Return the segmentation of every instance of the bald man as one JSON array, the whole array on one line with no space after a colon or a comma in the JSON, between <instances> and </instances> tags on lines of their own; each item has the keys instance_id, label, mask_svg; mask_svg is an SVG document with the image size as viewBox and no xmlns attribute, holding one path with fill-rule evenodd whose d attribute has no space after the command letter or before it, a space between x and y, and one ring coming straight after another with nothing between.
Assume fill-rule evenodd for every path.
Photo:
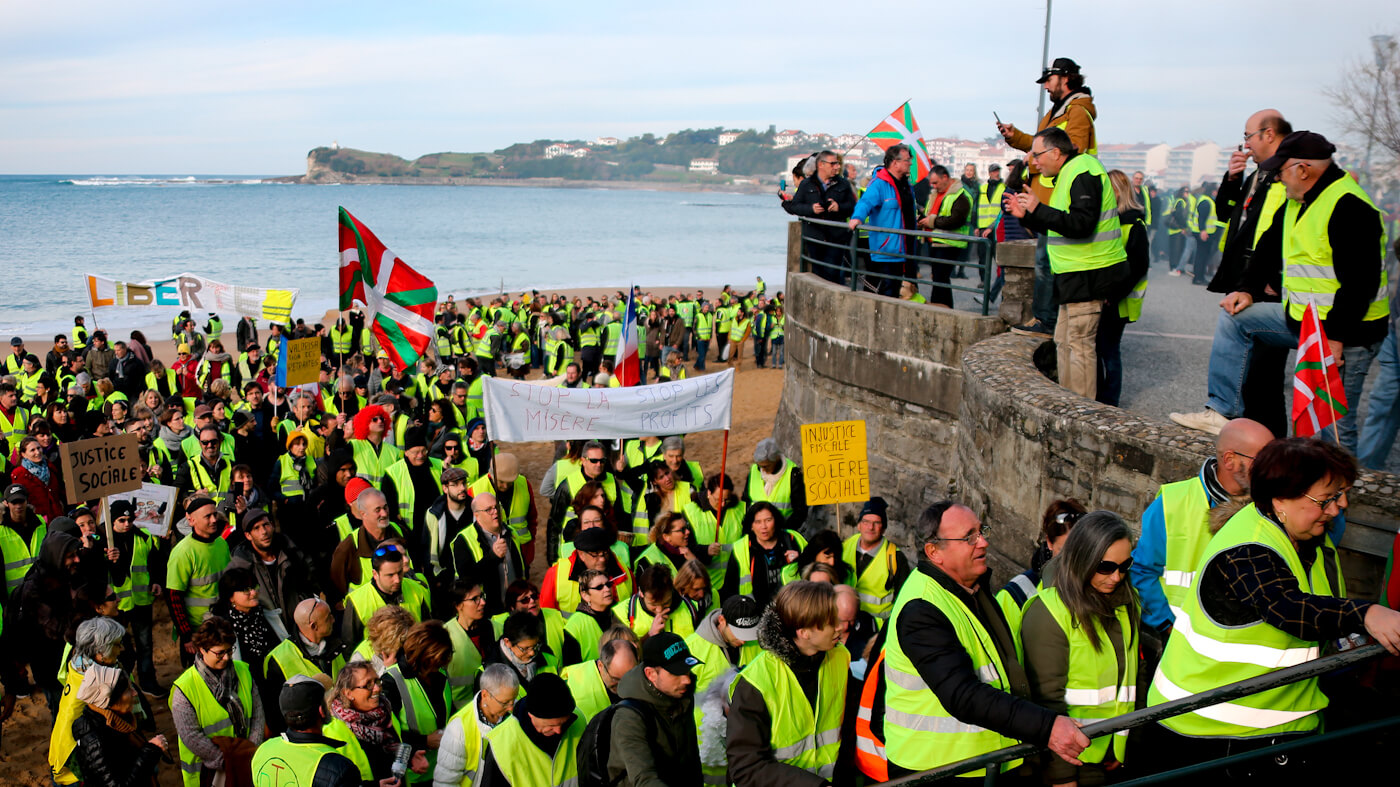
<instances>
[{"instance_id":1,"label":"bald man","mask_svg":"<svg viewBox=\"0 0 1400 787\"><path fill-rule=\"evenodd\" d=\"M299 603L294 612L295 633L280 643L266 656L263 666L265 678L260 685L268 687L274 697L287 680L298 675L316 676L324 675L328 686L335 678L346 661L344 643L334 635L334 618L330 605L318 598L308 598ZM281 732L285 726L275 701L269 704L263 696L269 726L276 732Z\"/></svg>"},{"instance_id":2,"label":"bald man","mask_svg":"<svg viewBox=\"0 0 1400 787\"><path fill-rule=\"evenodd\" d=\"M538 515L534 501L533 490L524 475L519 472L519 463L517 457L510 453L494 454L487 473L469 487L469 494L474 498L483 493L491 493L496 497L503 521L521 552L527 565L533 561L534 549L534 537L537 530Z\"/></svg>"},{"instance_id":3,"label":"bald man","mask_svg":"<svg viewBox=\"0 0 1400 787\"><path fill-rule=\"evenodd\" d=\"M1215 199L1217 218L1228 223L1220 263L1207 289L1226 296L1221 307L1234 303L1231 294L1243 290L1245 269L1251 261L1261 215L1272 215L1285 198L1285 190L1276 171L1256 167L1246 176L1245 170L1251 160L1257 165L1273 156L1283 138L1292 132L1292 126L1277 109L1263 109L1251 115L1245 123L1241 148L1232 153ZM1283 398L1278 395L1278 382L1282 377L1289 350L1256 344L1243 391L1243 417L1259 421L1276 434L1287 434L1288 421Z\"/></svg>"},{"instance_id":4,"label":"bald man","mask_svg":"<svg viewBox=\"0 0 1400 787\"><path fill-rule=\"evenodd\" d=\"M1246 498L1249 492L1249 471L1259 450L1273 439L1272 433L1259 422L1241 418L1229 421L1222 427L1217 439L1215 455L1204 462L1196 476L1164 485L1142 516L1140 538L1134 550L1130 577L1141 598L1143 628L1160 632L1164 642L1179 613L1195 570L1213 533L1224 522L1212 523L1211 511L1225 503Z\"/></svg>"},{"instance_id":5,"label":"bald man","mask_svg":"<svg viewBox=\"0 0 1400 787\"><path fill-rule=\"evenodd\" d=\"M459 531L450 544L451 561L457 578L482 583L486 606L485 615L490 616L505 611L504 597L505 589L518 579L528 579L528 565L520 549L505 526L505 516L494 494L483 490L471 499L472 524Z\"/></svg>"}]
</instances>

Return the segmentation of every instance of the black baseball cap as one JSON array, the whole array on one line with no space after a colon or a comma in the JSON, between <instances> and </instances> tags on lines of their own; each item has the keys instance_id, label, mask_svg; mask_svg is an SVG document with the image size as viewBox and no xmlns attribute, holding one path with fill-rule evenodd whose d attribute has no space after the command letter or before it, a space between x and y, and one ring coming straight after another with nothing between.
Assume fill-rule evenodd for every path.
<instances>
[{"instance_id":1,"label":"black baseball cap","mask_svg":"<svg viewBox=\"0 0 1400 787\"><path fill-rule=\"evenodd\" d=\"M28 497L26 488L18 484L14 484L6 487L4 498L7 502L18 502L27 501Z\"/></svg>"},{"instance_id":2,"label":"black baseball cap","mask_svg":"<svg viewBox=\"0 0 1400 787\"><path fill-rule=\"evenodd\" d=\"M1044 69L1042 75L1035 83L1042 84L1047 81L1050 76L1059 75L1066 76L1079 75L1080 71L1080 67L1072 59L1066 58L1056 58L1048 68Z\"/></svg>"},{"instance_id":3,"label":"black baseball cap","mask_svg":"<svg viewBox=\"0 0 1400 787\"><path fill-rule=\"evenodd\" d=\"M1337 148L1323 136L1314 132L1304 130L1291 133L1281 141L1273 156L1259 163L1259 168L1265 170L1280 170L1289 159L1320 160L1331 158Z\"/></svg>"},{"instance_id":4,"label":"black baseball cap","mask_svg":"<svg viewBox=\"0 0 1400 787\"><path fill-rule=\"evenodd\" d=\"M752 595L736 595L728 598L723 602L721 610L730 631L743 643L757 640L759 624L763 609L762 605Z\"/></svg>"},{"instance_id":5,"label":"black baseball cap","mask_svg":"<svg viewBox=\"0 0 1400 787\"><path fill-rule=\"evenodd\" d=\"M689 675L693 667L704 663L693 656L682 638L671 632L663 632L648 639L644 644L642 650L644 666L665 669L675 675Z\"/></svg>"},{"instance_id":6,"label":"black baseball cap","mask_svg":"<svg viewBox=\"0 0 1400 787\"><path fill-rule=\"evenodd\" d=\"M310 713L323 704L325 689L321 682L310 676L298 675L285 682L279 693L278 704L283 716L298 713Z\"/></svg>"}]
</instances>

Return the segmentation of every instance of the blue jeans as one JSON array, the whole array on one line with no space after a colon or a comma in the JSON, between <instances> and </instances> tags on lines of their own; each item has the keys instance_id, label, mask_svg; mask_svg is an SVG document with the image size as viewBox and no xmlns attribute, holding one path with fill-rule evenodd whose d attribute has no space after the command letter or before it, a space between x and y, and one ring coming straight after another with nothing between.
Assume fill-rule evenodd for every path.
<instances>
[{"instance_id":1,"label":"blue jeans","mask_svg":"<svg viewBox=\"0 0 1400 787\"><path fill-rule=\"evenodd\" d=\"M1394 445L1397 434L1400 429L1400 348L1397 344L1397 333L1393 327L1382 344L1377 359L1377 375L1374 381L1368 405L1368 415L1361 431L1357 454L1358 460L1364 467L1375 470L1383 468Z\"/></svg>"},{"instance_id":2,"label":"blue jeans","mask_svg":"<svg viewBox=\"0 0 1400 787\"><path fill-rule=\"evenodd\" d=\"M697 353L697 359L695 369L703 372L706 368L705 363L710 341L707 339L696 339Z\"/></svg>"},{"instance_id":3,"label":"blue jeans","mask_svg":"<svg viewBox=\"0 0 1400 787\"><path fill-rule=\"evenodd\" d=\"M1058 307L1054 299L1053 276L1049 263L1047 236L1043 235L1037 239L1035 257L1035 273L1032 308L1034 317L1048 330L1053 332L1058 316Z\"/></svg>"},{"instance_id":4,"label":"blue jeans","mask_svg":"<svg viewBox=\"0 0 1400 787\"><path fill-rule=\"evenodd\" d=\"M772 340L771 345L771 350L774 362L774 367L780 369L784 367L785 361L785 341L784 337L779 337Z\"/></svg>"},{"instance_id":5,"label":"blue jeans","mask_svg":"<svg viewBox=\"0 0 1400 787\"><path fill-rule=\"evenodd\" d=\"M1298 337L1288 325L1282 303L1255 303L1233 316L1220 310L1211 351L1208 374L1208 407L1227 418L1237 418L1243 414L1242 390L1254 343L1287 348L1297 347ZM1359 402L1367 373L1382 344L1368 346L1344 347L1342 354L1340 370L1345 397L1350 404L1347 414L1336 424L1341 446L1355 454L1357 443L1355 416L1355 403ZM1331 431L1327 429L1322 439L1331 439Z\"/></svg>"}]
</instances>

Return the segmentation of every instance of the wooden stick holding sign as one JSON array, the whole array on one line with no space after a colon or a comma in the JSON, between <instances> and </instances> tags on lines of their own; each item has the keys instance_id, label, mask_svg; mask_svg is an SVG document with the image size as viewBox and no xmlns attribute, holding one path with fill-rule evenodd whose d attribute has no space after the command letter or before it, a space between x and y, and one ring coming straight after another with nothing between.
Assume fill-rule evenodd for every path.
<instances>
[{"instance_id":1,"label":"wooden stick holding sign","mask_svg":"<svg viewBox=\"0 0 1400 787\"><path fill-rule=\"evenodd\" d=\"M110 506L108 497L103 496L101 500L101 517L105 527L106 539L106 543L109 548L114 544L114 531L112 519L110 512Z\"/></svg>"}]
</instances>

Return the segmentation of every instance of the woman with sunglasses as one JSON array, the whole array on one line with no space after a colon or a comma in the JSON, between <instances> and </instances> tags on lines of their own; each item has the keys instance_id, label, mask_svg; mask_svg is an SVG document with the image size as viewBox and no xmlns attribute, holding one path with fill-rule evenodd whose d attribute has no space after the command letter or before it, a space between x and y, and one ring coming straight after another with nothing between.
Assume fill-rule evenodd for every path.
<instances>
[{"instance_id":1,"label":"woman with sunglasses","mask_svg":"<svg viewBox=\"0 0 1400 787\"><path fill-rule=\"evenodd\" d=\"M1025 605L1020 630L1032 699L1049 710L1088 723L1133 711L1136 697L1137 651L1140 610L1134 589L1128 579L1132 550L1131 533L1121 518L1109 511L1095 511L1079 518L1053 559L1053 578ZM1105 774L1125 762L1126 735L1098 736L1078 757L1084 764L1077 767L1051 753L1045 754L1043 776L1052 784L1103 783Z\"/></svg>"},{"instance_id":2,"label":"woman with sunglasses","mask_svg":"<svg viewBox=\"0 0 1400 787\"><path fill-rule=\"evenodd\" d=\"M195 632L191 640L196 652L193 665L175 680L170 695L170 710L179 740L179 757L184 787L196 787L213 782L217 773L242 774L242 783L249 781L252 755L264 738L265 725L264 710L247 663L234 659L235 636L233 627L224 619L210 615Z\"/></svg>"},{"instance_id":3,"label":"woman with sunglasses","mask_svg":"<svg viewBox=\"0 0 1400 787\"><path fill-rule=\"evenodd\" d=\"M995 601L1002 610L1012 632L1019 631L1022 612L1030 598L1043 587L1042 571L1050 560L1062 550L1071 529L1088 510L1075 499L1054 500L1045 510L1042 520L1041 534L1042 540L1031 556L1029 569L1014 577L995 594Z\"/></svg>"},{"instance_id":4,"label":"woman with sunglasses","mask_svg":"<svg viewBox=\"0 0 1400 787\"><path fill-rule=\"evenodd\" d=\"M1393 654L1400 652L1400 612L1367 601L1347 599L1335 544L1328 532L1348 504L1347 494L1357 475L1355 460L1342 449L1316 439L1294 438L1269 442L1256 455L1249 474L1251 503L1238 512L1213 536L1200 563L1153 680L1147 703L1155 705L1314 659L1324 644L1355 634L1368 634ZM1316 733L1328 701L1316 677L1163 720L1154 731L1161 739L1151 750L1171 753L1170 767L1178 767ZM1284 765L1269 772L1284 782L1292 782ZM1295 755L1287 760L1295 768L1307 762Z\"/></svg>"}]
</instances>

